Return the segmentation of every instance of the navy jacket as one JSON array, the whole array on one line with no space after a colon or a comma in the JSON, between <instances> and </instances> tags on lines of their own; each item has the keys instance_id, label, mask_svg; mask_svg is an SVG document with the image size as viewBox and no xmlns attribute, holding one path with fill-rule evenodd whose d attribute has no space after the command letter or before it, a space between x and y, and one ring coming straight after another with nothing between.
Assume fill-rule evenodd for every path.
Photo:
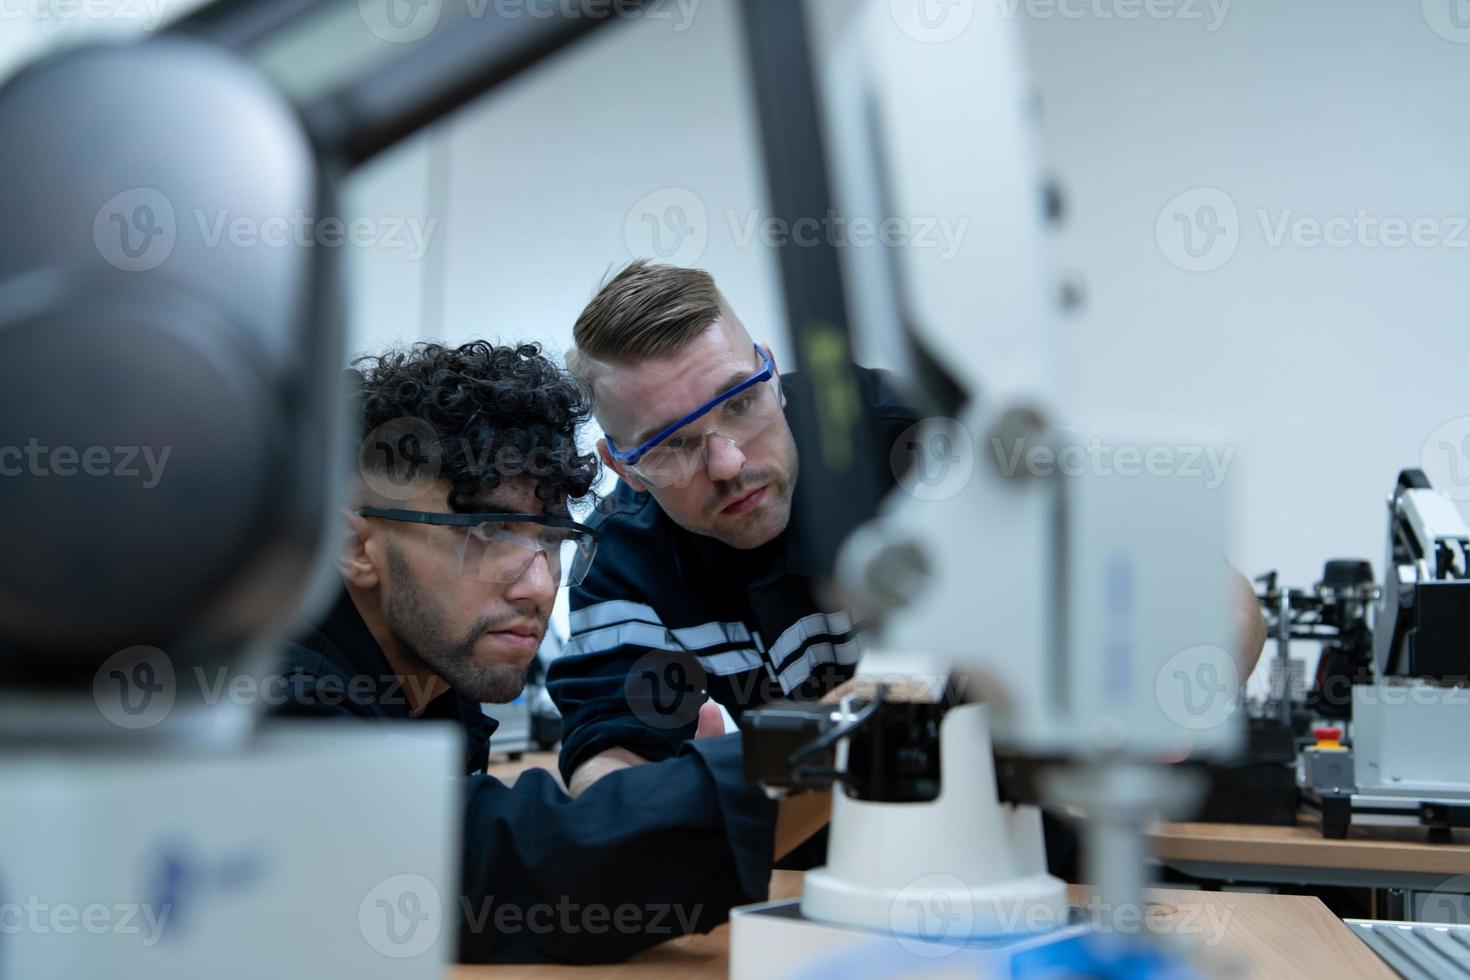
<instances>
[{"instance_id":1,"label":"navy jacket","mask_svg":"<svg viewBox=\"0 0 1470 980\"><path fill-rule=\"evenodd\" d=\"M571 592L571 641L548 671L548 688L564 719L561 771L567 779L582 761L608 748L622 745L652 760L671 757L695 731L698 709L708 696L724 705L738 721L744 710L781 698L814 699L851 676L863 646L862 628L845 610L821 603L814 594L815 570L799 567L798 522L763 547L744 552L675 525L649 493L636 493L622 480L589 522L603 534L597 557L585 581ZM879 456L889 489L898 479L888 464L894 444L918 418L897 396L887 373L859 368L859 388L875 422L871 452ZM798 478L795 494L801 495L806 485Z\"/></svg>"},{"instance_id":2,"label":"navy jacket","mask_svg":"<svg viewBox=\"0 0 1470 980\"><path fill-rule=\"evenodd\" d=\"M466 770L458 960L465 962L605 962L618 960L686 932L706 932L725 921L732 906L766 899L774 845L775 804L744 783L738 736L693 741L669 760L608 775L573 801L546 770L526 770L511 787L482 773L495 723L475 704L450 692L435 699L418 719L457 721L466 735ZM284 671L288 695L278 714L367 719L383 723L413 724L408 702L378 646L345 591L324 623L288 647ZM393 793L392 773L384 773L383 793ZM497 912L509 906L518 910L510 919Z\"/></svg>"}]
</instances>

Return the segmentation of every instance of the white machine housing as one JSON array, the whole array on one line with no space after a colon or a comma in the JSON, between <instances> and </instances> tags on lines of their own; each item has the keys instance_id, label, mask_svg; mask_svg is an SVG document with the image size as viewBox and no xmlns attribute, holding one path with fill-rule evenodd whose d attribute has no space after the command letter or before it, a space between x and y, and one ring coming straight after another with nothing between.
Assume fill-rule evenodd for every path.
<instances>
[{"instance_id":1,"label":"white machine housing","mask_svg":"<svg viewBox=\"0 0 1470 980\"><path fill-rule=\"evenodd\" d=\"M1402 489L1391 502L1389 540L1385 563L1385 582L1374 637L1374 674L1380 679L1388 674L1394 653L1394 620L1408 604L1418 583L1438 581L1446 577L1463 578L1470 574L1470 528L1453 500L1444 493L1427 488ZM1406 534L1412 535L1424 557L1412 562L1395 561L1394 528L1401 521Z\"/></svg>"},{"instance_id":2,"label":"white machine housing","mask_svg":"<svg viewBox=\"0 0 1470 980\"><path fill-rule=\"evenodd\" d=\"M1231 572L1224 561L1226 489L1209 486L1198 459L1227 443L1224 434L1153 419L1090 420L1080 429L1065 417L1055 339L1058 310L1044 243L1043 172L1036 159L1038 110L1022 55L1019 23L994 5L977 4L966 30L938 45L893 30L885 17L923 25L926 10L916 2L868 5L884 22L869 32L872 100L879 123L885 203L894 215L964 218L967 229L954 255L918 246L894 250L905 321L915 338L972 397L957 426L973 449L973 472L952 495L894 492L876 531L921 545L931 571L925 588L885 624L880 651L862 666L887 671L891 657L922 649L948 667L974 671L990 693L995 744L1031 754L1082 756L1122 752L1141 759L1191 746L1199 754L1235 752L1242 733L1237 725L1208 723L1226 715L1224 702L1236 693L1226 602ZM1227 689L1200 715L1181 702L1187 683L1210 681ZM929 419L916 441L955 423ZM1016 417L1037 419L1035 432L1015 429ZM964 93L964 98L932 98L934 92ZM1173 684L1175 700L1160 697Z\"/></svg>"},{"instance_id":3,"label":"white machine housing","mask_svg":"<svg viewBox=\"0 0 1470 980\"><path fill-rule=\"evenodd\" d=\"M337 726L303 722L272 725L240 751L133 752L124 747L6 749L0 764L0 977L165 980L352 977L358 980L442 980L456 944L461 785L452 772L462 745L450 725ZM393 790L385 792L384 773L392 773Z\"/></svg>"},{"instance_id":4,"label":"white machine housing","mask_svg":"<svg viewBox=\"0 0 1470 980\"><path fill-rule=\"evenodd\" d=\"M1356 790L1352 797L1354 824L1419 825L1421 803L1464 808L1470 801L1470 711L1470 685L1391 674L1397 637L1396 620L1410 611L1418 584L1470 578L1470 529L1452 498L1440 491L1425 487L1400 489L1390 501L1389 541L1385 562L1385 585L1375 626L1373 684L1353 686L1352 737ZM1411 561L1395 561L1395 533L1400 527L1423 556Z\"/></svg>"},{"instance_id":5,"label":"white machine housing","mask_svg":"<svg viewBox=\"0 0 1470 980\"><path fill-rule=\"evenodd\" d=\"M903 591L858 667L859 676L901 681L936 701L952 682L971 700L946 714L940 733L941 795L930 803L881 803L835 793L828 866L806 877L801 912L808 919L891 936L926 934L922 910L958 910L970 927L952 940L1022 934L1064 924L1065 884L1047 873L1039 810L998 802L990 743L1020 754L1085 760L1081 772L1052 781L1050 797L1090 812L1090 878L1117 906L1142 900L1144 821L1190 795L1151 765L1162 757L1229 755L1243 738L1236 711L1241 690L1228 620L1224 493L1187 462L1223 442L1219 437L1139 425L1074 432L1059 422L1052 334L1055 315L1043 249L1043 178L1033 154L1035 115L1016 24L997 5L975 4L967 29L941 43L925 43L923 0L868 4L869 30L854 28L847 39L865 53L839 52L836 65L865 65L865 96L833 96L830 129L844 208L856 214L879 202L887 215L959 217L968 229L954 255L917 247L893 249L894 295L914 339L971 399L958 419L928 419L911 435L920 455L940 437L955 475L895 490L877 519L854 534L840 558L839 575L856 595L881 595L876 579ZM736 963L756 961L738 954L750 917L735 916ZM846 161L873 154L879 158L867 168Z\"/></svg>"},{"instance_id":6,"label":"white machine housing","mask_svg":"<svg viewBox=\"0 0 1470 980\"><path fill-rule=\"evenodd\" d=\"M1353 752L1357 789L1353 799L1354 806L1404 810L1402 817L1389 814L1354 814L1354 823L1402 824L1419 825L1419 801L1451 802L1464 807L1470 797L1470 709L1470 690L1463 686L1442 687L1413 679L1392 678L1369 685L1353 686Z\"/></svg>"}]
</instances>

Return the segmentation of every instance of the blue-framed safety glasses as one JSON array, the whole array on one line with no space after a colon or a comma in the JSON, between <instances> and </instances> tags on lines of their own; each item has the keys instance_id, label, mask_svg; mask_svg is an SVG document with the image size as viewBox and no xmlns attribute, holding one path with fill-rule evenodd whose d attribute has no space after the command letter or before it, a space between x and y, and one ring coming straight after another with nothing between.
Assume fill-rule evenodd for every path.
<instances>
[{"instance_id":1,"label":"blue-framed safety glasses","mask_svg":"<svg viewBox=\"0 0 1470 980\"><path fill-rule=\"evenodd\" d=\"M762 366L756 373L668 426L638 446L625 450L618 449L610 436L606 440L609 454L648 484L662 488L685 483L706 464L706 441L711 436L718 436L739 447L764 430L780 416L782 407L778 381L773 360L758 344L754 346ZM706 424L695 424L706 418Z\"/></svg>"}]
</instances>

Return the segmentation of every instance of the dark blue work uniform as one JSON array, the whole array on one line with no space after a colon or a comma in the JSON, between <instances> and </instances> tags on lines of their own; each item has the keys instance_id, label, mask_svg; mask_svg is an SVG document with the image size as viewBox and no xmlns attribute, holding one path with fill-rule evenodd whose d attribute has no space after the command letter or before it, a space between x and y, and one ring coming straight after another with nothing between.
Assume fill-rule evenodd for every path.
<instances>
[{"instance_id":1,"label":"dark blue work uniform","mask_svg":"<svg viewBox=\"0 0 1470 980\"><path fill-rule=\"evenodd\" d=\"M738 722L743 711L782 698L813 700L852 676L865 643L863 625L817 596L817 570L802 566L799 521L765 546L744 552L680 527L667 517L651 494L635 492L623 480L590 522L602 534L597 559L583 583L571 591L571 641L548 671L547 687L564 718L560 768L566 779L584 760L618 745L655 760L671 757L694 736L699 706L709 697L723 705ZM874 423L871 451L881 461L886 493L896 485L904 467L916 463L914 447L902 443L919 416L902 401L888 372L858 368L858 388ZM1053 872L1075 881L1075 835L1048 813L1044 817L1049 859ZM825 840L818 838L788 859L788 866L805 867L821 861Z\"/></svg>"},{"instance_id":2,"label":"dark blue work uniform","mask_svg":"<svg viewBox=\"0 0 1470 980\"><path fill-rule=\"evenodd\" d=\"M495 724L478 705L449 691L433 700L418 718L455 722L464 729L466 781L458 959L462 962L605 962L619 960L688 931L707 932L727 919L729 907L766 899L774 846L775 804L743 782L740 748L735 735L692 742L669 761L610 774L573 801L545 770L526 770L511 787L483 773ZM277 713L408 722L411 717L408 696L345 591L323 623L288 646L284 673L287 695ZM595 924L562 930L554 910L537 927L528 913L525 926L497 933L495 917L476 913L492 904L501 908L598 907L608 913ZM630 907L640 911L637 929L615 928L617 910ZM383 793L393 793L392 773L383 773Z\"/></svg>"},{"instance_id":3,"label":"dark blue work uniform","mask_svg":"<svg viewBox=\"0 0 1470 980\"><path fill-rule=\"evenodd\" d=\"M548 671L548 688L564 719L560 770L567 778L583 760L618 745L651 759L669 758L694 734L699 706L708 697L722 704L737 721L745 710L781 698L814 699L850 677L864 645L863 631L846 610L820 602L815 591L818 570L801 566L800 525L795 519L772 543L744 551L675 525L649 493L636 493L623 480L590 522L602 535L597 559L584 582L571 591L571 641ZM898 481L890 462L895 444L918 418L899 398L886 372L858 368L858 388L874 422L873 442L867 451L878 456L889 490ZM795 493L801 496L806 485L798 478Z\"/></svg>"}]
</instances>

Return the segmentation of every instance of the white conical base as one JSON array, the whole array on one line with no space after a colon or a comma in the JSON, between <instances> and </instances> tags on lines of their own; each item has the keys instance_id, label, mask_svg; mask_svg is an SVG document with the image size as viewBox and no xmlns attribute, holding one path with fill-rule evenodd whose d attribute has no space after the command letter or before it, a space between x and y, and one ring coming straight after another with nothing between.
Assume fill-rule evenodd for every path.
<instances>
[{"instance_id":1,"label":"white conical base","mask_svg":"<svg viewBox=\"0 0 1470 980\"><path fill-rule=\"evenodd\" d=\"M941 725L941 795L930 803L876 803L853 800L838 792L834 797L827 867L808 873L803 887L802 914L815 920L934 940L951 940L1044 931L1066 925L1066 883L1048 874L1039 809L1001 804L996 797L994 767L985 706L971 703L950 709Z\"/></svg>"}]
</instances>

